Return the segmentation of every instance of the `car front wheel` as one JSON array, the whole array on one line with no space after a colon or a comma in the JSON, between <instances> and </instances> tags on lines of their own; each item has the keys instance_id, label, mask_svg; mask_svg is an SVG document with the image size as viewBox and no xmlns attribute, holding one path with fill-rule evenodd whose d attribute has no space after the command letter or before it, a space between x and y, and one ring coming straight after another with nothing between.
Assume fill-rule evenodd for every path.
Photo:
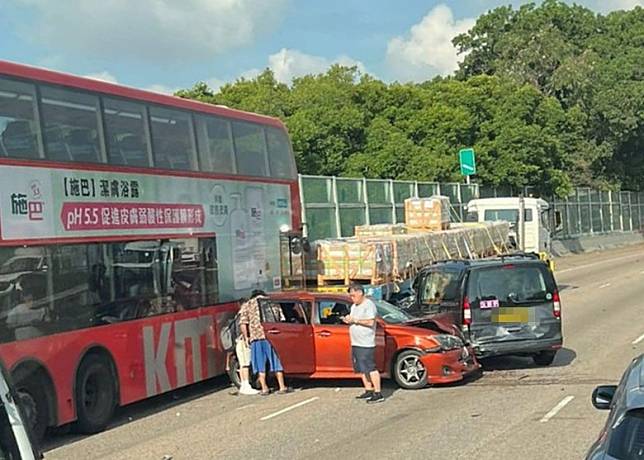
<instances>
[{"instance_id":1,"label":"car front wheel","mask_svg":"<svg viewBox=\"0 0 644 460\"><path fill-rule=\"evenodd\" d=\"M419 389L427 386L427 370L420 359L421 353L415 350L406 350L399 354L396 358L394 365L394 378L396 382L401 388L408 389Z\"/></svg>"}]
</instances>

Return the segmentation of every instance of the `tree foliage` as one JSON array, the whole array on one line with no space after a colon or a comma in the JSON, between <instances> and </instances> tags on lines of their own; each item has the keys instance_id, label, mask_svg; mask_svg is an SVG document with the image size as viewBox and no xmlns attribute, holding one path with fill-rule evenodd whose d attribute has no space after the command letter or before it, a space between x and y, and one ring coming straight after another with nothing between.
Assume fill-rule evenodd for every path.
<instances>
[{"instance_id":1,"label":"tree foliage","mask_svg":"<svg viewBox=\"0 0 644 460\"><path fill-rule=\"evenodd\" d=\"M540 6L500 7L481 16L471 30L453 39L464 59L455 75L418 84L384 83L353 68L334 65L325 73L297 78L289 85L278 82L269 68L253 79L241 79L214 92L204 82L176 93L180 96L282 118L289 129L300 172L308 174L364 176L378 178L454 181L460 180L457 156L458 149L473 146L477 154L478 181L491 185L532 186L543 193L565 195L575 186L620 187L639 189L644 175L643 130L644 94L644 9L618 11L603 17L583 7L554 0L545 0Z\"/></svg>"}]
</instances>

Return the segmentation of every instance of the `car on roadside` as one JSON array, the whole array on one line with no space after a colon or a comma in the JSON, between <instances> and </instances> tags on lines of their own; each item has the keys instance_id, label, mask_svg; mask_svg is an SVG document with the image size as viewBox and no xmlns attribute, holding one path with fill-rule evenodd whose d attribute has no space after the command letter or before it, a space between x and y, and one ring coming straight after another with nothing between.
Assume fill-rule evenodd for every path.
<instances>
[{"instance_id":1,"label":"car on roadside","mask_svg":"<svg viewBox=\"0 0 644 460\"><path fill-rule=\"evenodd\" d=\"M512 254L491 258L472 260L461 259L436 262L420 270L414 281L415 303L408 309L415 314L430 317L461 328L465 339L470 343L478 358L505 355L516 355L531 356L537 365L550 365L554 360L557 350L562 347L563 341L561 318L561 303L558 289L553 273L547 263L534 254Z\"/></svg>"},{"instance_id":2,"label":"car on roadside","mask_svg":"<svg viewBox=\"0 0 644 460\"><path fill-rule=\"evenodd\" d=\"M587 460L627 460L644 459L644 353L632 361L624 373L618 385L602 385L595 388L592 394L592 403L595 408L601 410L610 410L607 420L597 439L591 447L586 457Z\"/></svg>"},{"instance_id":3,"label":"car on roadside","mask_svg":"<svg viewBox=\"0 0 644 460\"><path fill-rule=\"evenodd\" d=\"M303 291L274 293L260 302L262 321L267 338L277 351L287 376L308 379L338 379L359 377L354 373L350 351L349 326L341 321L341 317L349 313L352 302L347 294L325 293ZM428 385L453 383L479 371L480 365L458 330L434 320L414 317L393 305L383 301L375 300L378 313L376 332L376 365L384 377L392 378L401 387L407 389L419 389ZM232 381L238 383L236 359L229 374Z\"/></svg>"}]
</instances>

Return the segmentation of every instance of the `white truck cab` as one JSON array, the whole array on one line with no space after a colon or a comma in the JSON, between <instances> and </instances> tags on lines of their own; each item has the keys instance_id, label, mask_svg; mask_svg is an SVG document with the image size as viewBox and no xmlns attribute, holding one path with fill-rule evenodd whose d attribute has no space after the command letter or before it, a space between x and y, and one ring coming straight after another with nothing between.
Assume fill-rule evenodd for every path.
<instances>
[{"instance_id":1,"label":"white truck cab","mask_svg":"<svg viewBox=\"0 0 644 460\"><path fill-rule=\"evenodd\" d=\"M550 208L548 202L539 198L505 197L473 199L467 205L467 222L501 221L506 221L510 223L510 241L519 249L525 252L550 253L551 230L549 226L548 212ZM559 221L555 215L555 220L557 227ZM523 208L523 219L520 211Z\"/></svg>"}]
</instances>

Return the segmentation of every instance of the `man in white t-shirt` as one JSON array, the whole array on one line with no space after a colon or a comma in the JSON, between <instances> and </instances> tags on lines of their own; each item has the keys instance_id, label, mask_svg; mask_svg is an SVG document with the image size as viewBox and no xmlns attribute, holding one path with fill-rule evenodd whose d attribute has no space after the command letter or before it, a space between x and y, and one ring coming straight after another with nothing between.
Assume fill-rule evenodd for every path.
<instances>
[{"instance_id":1,"label":"man in white t-shirt","mask_svg":"<svg viewBox=\"0 0 644 460\"><path fill-rule=\"evenodd\" d=\"M350 315L343 317L343 322L350 325L350 334L354 372L360 373L365 391L356 399L365 399L369 403L383 402L384 398L381 392L381 384L380 375L375 363L376 339L376 323L377 309L372 300L365 298L364 289L360 284L352 284L349 288L349 294L353 303Z\"/></svg>"}]
</instances>

